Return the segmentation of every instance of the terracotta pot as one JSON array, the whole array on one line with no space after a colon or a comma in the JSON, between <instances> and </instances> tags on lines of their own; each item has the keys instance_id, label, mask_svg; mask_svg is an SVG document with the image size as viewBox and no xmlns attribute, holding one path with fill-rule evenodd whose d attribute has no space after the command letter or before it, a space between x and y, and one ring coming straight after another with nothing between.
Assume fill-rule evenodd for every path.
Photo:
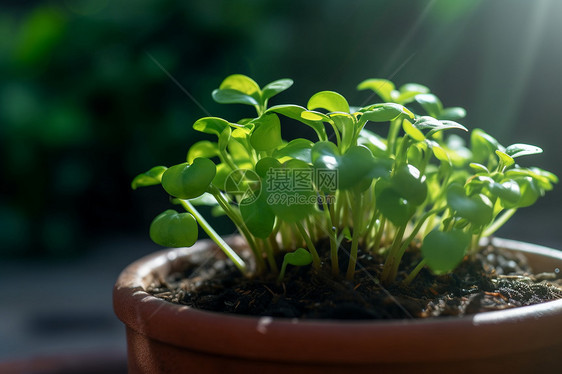
<instances>
[{"instance_id":1,"label":"terracotta pot","mask_svg":"<svg viewBox=\"0 0 562 374\"><path fill-rule=\"evenodd\" d=\"M193 247L161 251L137 261L122 272L114 288L114 308L117 315L126 325L129 373L324 373L372 373L376 372L409 373L431 372L480 373L557 372L560 368L562 348L562 299L533 306L483 313L461 318L449 317L422 320L364 321L304 321L264 317L258 318L229 315L203 311L170 303L149 295L144 290L156 274L162 276L182 267L187 262L201 263L220 252L211 242L201 241ZM562 269L562 252L525 243L496 239L493 244L525 253L536 272L553 272L557 268Z\"/></svg>"}]
</instances>

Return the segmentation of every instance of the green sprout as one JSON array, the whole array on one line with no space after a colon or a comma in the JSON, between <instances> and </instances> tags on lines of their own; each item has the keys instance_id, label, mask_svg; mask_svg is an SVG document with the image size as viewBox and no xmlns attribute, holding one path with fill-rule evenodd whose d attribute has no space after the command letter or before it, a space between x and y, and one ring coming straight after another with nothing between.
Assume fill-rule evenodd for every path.
<instances>
[{"instance_id":1,"label":"green sprout","mask_svg":"<svg viewBox=\"0 0 562 374\"><path fill-rule=\"evenodd\" d=\"M535 167L522 167L516 161L521 157L543 152L538 146L515 144L505 147L481 129L470 131L470 146L457 134L469 131L458 122L467 114L462 107L445 108L440 100L427 87L417 84L407 84L397 89L389 80L369 79L359 84L358 89L373 91L383 101L353 108L341 94L331 91L323 91L313 94L305 107L293 104L268 106L269 100L293 85L292 79L281 79L261 87L249 77L237 74L227 77L211 95L217 103L250 105L255 108L256 117L233 122L217 117L203 117L194 123L193 129L216 137L214 141L204 140L190 146L186 161L169 167L157 166L138 176L132 181L132 189L160 184L186 212L167 210L155 218L150 227L150 236L154 242L169 247L192 246L197 239L199 225L244 274L256 276L271 273L283 282L287 265L300 266L312 265L312 269L330 268L335 277L345 274L347 279L352 280L356 271L359 250L385 255L380 280L384 285L396 282L403 255L408 250L420 250L422 261L401 281L407 284L426 266L436 274L451 272L466 256L480 251L479 239L492 235L519 209L531 205L559 180L554 174ZM206 204L229 218L234 223L252 251L255 266L248 266L240 257L215 231L195 208ZM315 139L296 138L288 142L281 137L281 129L289 119L314 129ZM351 241L347 269L340 269L339 256L343 238ZM324 260L318 243L329 243L329 260ZM376 134L386 132L386 137Z\"/></svg>"}]
</instances>

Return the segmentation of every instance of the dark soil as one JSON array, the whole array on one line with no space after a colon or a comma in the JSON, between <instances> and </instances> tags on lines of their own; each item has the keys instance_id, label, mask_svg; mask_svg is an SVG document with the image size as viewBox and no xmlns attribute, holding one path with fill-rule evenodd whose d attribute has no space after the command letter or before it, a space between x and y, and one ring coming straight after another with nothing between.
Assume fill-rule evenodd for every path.
<instances>
[{"instance_id":1,"label":"dark soil","mask_svg":"<svg viewBox=\"0 0 562 374\"><path fill-rule=\"evenodd\" d=\"M224 260L205 266L193 267L152 284L148 291L154 295L169 301L205 310L246 315L318 319L384 319L417 318L444 316L458 316L535 304L555 299L562 298L562 281L560 273L545 273L534 275L523 257L504 250L489 247L472 257L465 259L452 274L437 276L424 268L409 286L404 286L401 282L419 261L418 251L406 252L396 284L384 288L378 281L384 259L380 256L360 252L355 279L351 282L342 277L334 278L331 274L328 259L321 271L313 271L311 267L288 267L284 283L276 283L276 276L249 279L242 276L234 266ZM340 269L346 269L348 257L345 250L340 250Z\"/></svg>"}]
</instances>

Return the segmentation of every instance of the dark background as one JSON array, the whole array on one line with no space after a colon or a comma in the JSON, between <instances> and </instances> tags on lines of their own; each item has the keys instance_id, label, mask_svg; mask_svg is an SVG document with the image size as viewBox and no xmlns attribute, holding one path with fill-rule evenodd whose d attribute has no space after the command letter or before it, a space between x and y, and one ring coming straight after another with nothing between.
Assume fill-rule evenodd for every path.
<instances>
[{"instance_id":1,"label":"dark background","mask_svg":"<svg viewBox=\"0 0 562 374\"><path fill-rule=\"evenodd\" d=\"M352 104L362 104L369 94L356 91L356 84L367 78L391 78L398 86L412 81L426 85L448 106L462 106L469 111L464 126L485 129L505 145L521 142L542 146L545 153L520 160L523 165L536 165L562 176L561 118L562 94L562 0L427 0L315 1L200 0L190 1L144 0L69 0L65 1L4 1L0 13L0 246L0 276L24 277L30 271L61 280L52 287L62 287L83 278L85 288L92 287L109 311L110 287L121 266L143 254L158 248L148 240L148 226L153 217L169 206L167 197L158 187L132 191L129 184L135 175L157 165L172 165L183 161L189 145L203 137L190 126L207 112L234 121L249 113L248 108L215 104L210 94L226 76L235 73L250 75L261 85L280 78L292 77L296 85L273 100L273 104L292 102L303 106L314 92L333 89L345 95ZM562 248L559 214L562 192L558 185L533 207L522 209L498 235ZM19 304L4 300L15 314L29 306L20 289ZM233 232L225 221L218 221L219 232ZM294 137L299 127L285 131L285 137ZM88 265L97 260L104 270ZM97 288L104 278L108 289Z\"/></svg>"}]
</instances>

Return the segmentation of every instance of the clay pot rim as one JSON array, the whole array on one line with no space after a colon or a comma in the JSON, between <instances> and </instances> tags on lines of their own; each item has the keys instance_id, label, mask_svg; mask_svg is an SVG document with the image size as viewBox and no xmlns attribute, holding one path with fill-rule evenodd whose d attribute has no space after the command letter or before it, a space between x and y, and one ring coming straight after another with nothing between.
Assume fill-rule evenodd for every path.
<instances>
[{"instance_id":1,"label":"clay pot rim","mask_svg":"<svg viewBox=\"0 0 562 374\"><path fill-rule=\"evenodd\" d=\"M117 315L129 328L162 342L207 353L246 358L258 358L270 360L309 362L327 361L337 363L356 361L362 362L429 361L444 357L455 360L540 349L553 344L562 344L562 299L535 305L460 317L443 317L424 319L376 321L308 320L233 315L204 311L167 302L146 293L142 285L142 279L156 268L166 266L167 262L207 250L211 242L202 241L193 247L163 250L147 256L129 265L120 275L114 288L114 308ZM529 254L545 256L562 265L562 251L527 243L504 239L494 238L492 244L501 247ZM373 344L379 344L374 351Z\"/></svg>"}]
</instances>

